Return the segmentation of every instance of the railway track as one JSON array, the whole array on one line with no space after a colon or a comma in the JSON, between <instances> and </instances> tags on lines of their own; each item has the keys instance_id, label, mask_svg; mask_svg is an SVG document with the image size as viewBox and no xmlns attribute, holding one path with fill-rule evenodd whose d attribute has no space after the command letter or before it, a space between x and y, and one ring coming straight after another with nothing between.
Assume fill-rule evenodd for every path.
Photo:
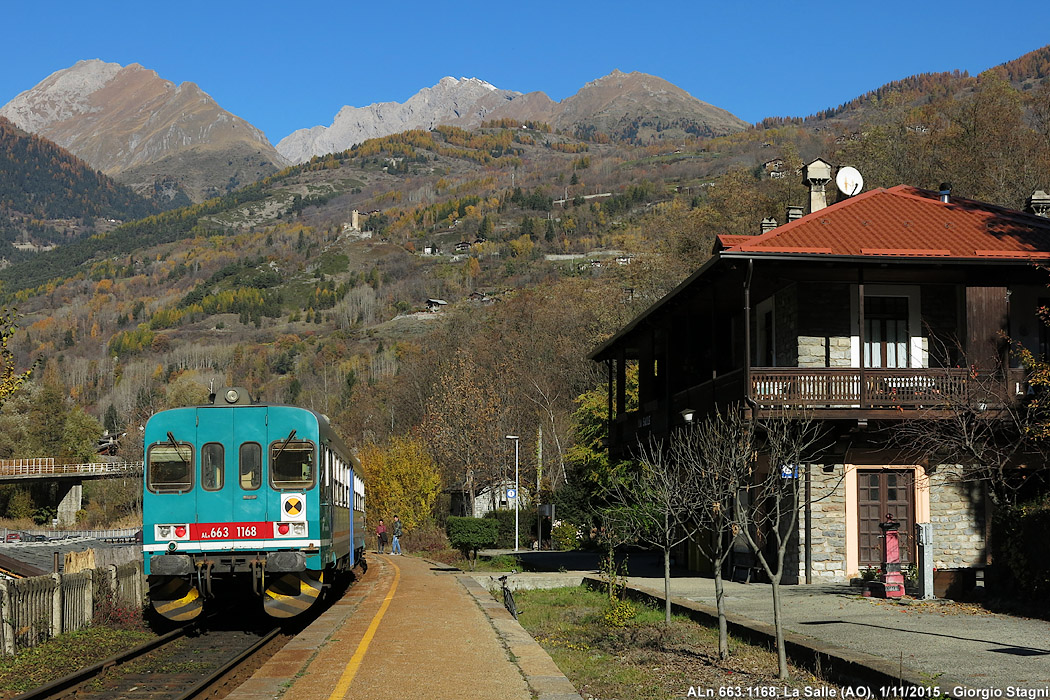
<instances>
[{"instance_id":1,"label":"railway track","mask_svg":"<svg viewBox=\"0 0 1050 700\"><path fill-rule=\"evenodd\" d=\"M201 625L193 624L177 629L139 646L121 653L90 667L18 696L17 700L56 700L60 698L105 698L109 700L184 700L221 697L223 688L235 686L238 675L249 674L282 646L294 632L286 632L279 626L247 631L228 625Z\"/></svg>"},{"instance_id":2,"label":"railway track","mask_svg":"<svg viewBox=\"0 0 1050 700\"><path fill-rule=\"evenodd\" d=\"M341 577L335 581L322 602L304 614L278 624L260 611L249 616L236 604L104 660L94 665L17 696L13 700L55 700L75 697L79 700L188 700L202 698L218 700L250 677L252 673L344 595L352 582L352 577Z\"/></svg>"}]
</instances>

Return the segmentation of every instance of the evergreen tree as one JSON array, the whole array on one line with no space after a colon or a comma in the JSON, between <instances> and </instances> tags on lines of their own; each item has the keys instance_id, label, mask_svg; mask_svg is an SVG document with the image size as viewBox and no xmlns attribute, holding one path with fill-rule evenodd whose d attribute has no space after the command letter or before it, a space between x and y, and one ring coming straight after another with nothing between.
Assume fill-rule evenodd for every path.
<instances>
[{"instance_id":1,"label":"evergreen tree","mask_svg":"<svg viewBox=\"0 0 1050 700\"><path fill-rule=\"evenodd\" d=\"M120 431L120 424L116 408L113 404L110 404L107 409L104 416L104 429L112 434Z\"/></svg>"}]
</instances>

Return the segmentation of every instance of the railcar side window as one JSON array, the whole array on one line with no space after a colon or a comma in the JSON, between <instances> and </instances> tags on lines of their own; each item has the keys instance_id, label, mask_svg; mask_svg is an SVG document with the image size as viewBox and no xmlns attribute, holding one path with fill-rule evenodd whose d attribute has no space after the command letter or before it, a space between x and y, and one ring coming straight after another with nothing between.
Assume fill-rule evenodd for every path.
<instances>
[{"instance_id":1,"label":"railcar side window","mask_svg":"<svg viewBox=\"0 0 1050 700\"><path fill-rule=\"evenodd\" d=\"M211 491L221 490L224 484L224 448L222 443L205 443L201 450L201 482L204 489Z\"/></svg>"},{"instance_id":2,"label":"railcar side window","mask_svg":"<svg viewBox=\"0 0 1050 700\"><path fill-rule=\"evenodd\" d=\"M262 446L257 443L244 443L240 446L239 455L239 476L241 489L252 490L258 489L261 484L262 462Z\"/></svg>"},{"instance_id":3,"label":"railcar side window","mask_svg":"<svg viewBox=\"0 0 1050 700\"><path fill-rule=\"evenodd\" d=\"M185 443L172 444L168 443L153 444L149 449L147 457L147 483L150 490L156 492L171 492L182 493L190 490L193 485L193 470L194 454L193 447Z\"/></svg>"},{"instance_id":4,"label":"railcar side window","mask_svg":"<svg viewBox=\"0 0 1050 700\"><path fill-rule=\"evenodd\" d=\"M314 484L315 464L315 447L310 441L302 440L291 440L281 439L270 444L271 481L275 489L304 489L309 488Z\"/></svg>"}]
</instances>

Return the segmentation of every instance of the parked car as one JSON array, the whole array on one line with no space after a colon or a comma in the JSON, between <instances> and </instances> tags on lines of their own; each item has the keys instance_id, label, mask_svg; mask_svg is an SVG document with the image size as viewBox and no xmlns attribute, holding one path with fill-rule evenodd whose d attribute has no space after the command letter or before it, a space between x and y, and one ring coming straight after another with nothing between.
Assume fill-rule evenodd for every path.
<instances>
[{"instance_id":1,"label":"parked car","mask_svg":"<svg viewBox=\"0 0 1050 700\"><path fill-rule=\"evenodd\" d=\"M5 542L9 543L16 542L21 542L22 538L21 534L16 532L11 532L6 535Z\"/></svg>"}]
</instances>

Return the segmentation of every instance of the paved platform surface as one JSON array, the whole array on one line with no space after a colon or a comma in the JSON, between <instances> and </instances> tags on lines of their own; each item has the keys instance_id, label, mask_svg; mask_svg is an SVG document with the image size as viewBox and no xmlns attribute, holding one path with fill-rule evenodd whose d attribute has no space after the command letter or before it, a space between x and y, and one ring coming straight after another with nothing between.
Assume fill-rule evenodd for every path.
<instances>
[{"instance_id":1,"label":"paved platform surface","mask_svg":"<svg viewBox=\"0 0 1050 700\"><path fill-rule=\"evenodd\" d=\"M990 613L979 608L946 601L915 601L913 605L861 597L860 590L841 583L782 586L785 629L832 645L876 656L895 667L901 665L916 670L919 678L949 691L956 682L974 688L1003 690L1003 696L1033 697L1031 690L1047 691L1037 697L1050 697L1050 622ZM768 584L726 582L726 614L769 624L773 622L771 588ZM528 553L522 559L531 567L547 572L561 571L597 575L597 555L577 553ZM632 554L628 559L628 583L662 597L664 584L659 556ZM714 608L714 580L677 571L672 576L671 595ZM515 576L519 578L559 575L540 573Z\"/></svg>"},{"instance_id":2,"label":"paved platform surface","mask_svg":"<svg viewBox=\"0 0 1050 700\"><path fill-rule=\"evenodd\" d=\"M419 558L369 554L369 570L348 593L229 696L231 700L273 700L280 697L309 700L428 698L432 700L581 700L547 654L482 586L469 576L459 576Z\"/></svg>"}]
</instances>

